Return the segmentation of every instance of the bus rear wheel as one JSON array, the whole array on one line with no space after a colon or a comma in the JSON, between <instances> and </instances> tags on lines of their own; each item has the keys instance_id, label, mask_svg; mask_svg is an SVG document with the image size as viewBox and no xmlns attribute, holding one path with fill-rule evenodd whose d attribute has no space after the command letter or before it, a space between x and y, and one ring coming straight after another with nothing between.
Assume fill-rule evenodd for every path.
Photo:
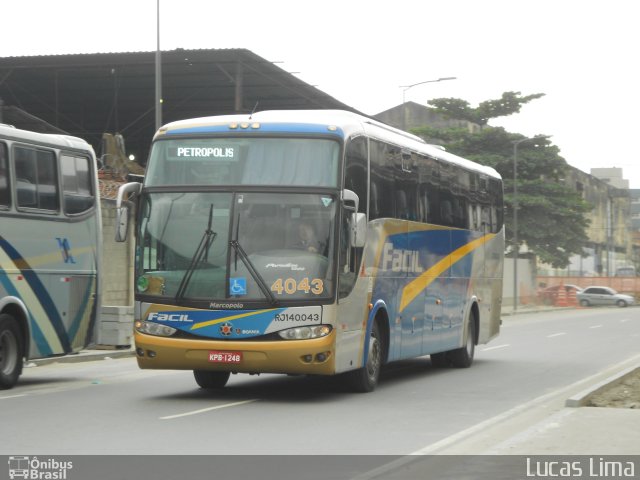
<instances>
[{"instance_id":1,"label":"bus rear wheel","mask_svg":"<svg viewBox=\"0 0 640 480\"><path fill-rule=\"evenodd\" d=\"M0 314L0 389L8 389L13 387L16 383L22 371L23 361L23 344L22 337L18 323L13 316L6 314Z\"/></svg>"},{"instance_id":2,"label":"bus rear wheel","mask_svg":"<svg viewBox=\"0 0 640 480\"><path fill-rule=\"evenodd\" d=\"M193 370L194 377L196 382L201 388L210 390L223 388L226 384L230 376L230 372L223 372L200 370Z\"/></svg>"},{"instance_id":3,"label":"bus rear wheel","mask_svg":"<svg viewBox=\"0 0 640 480\"><path fill-rule=\"evenodd\" d=\"M476 328L475 314L470 314L468 318L468 323L467 334L464 347L450 351L447 356L451 364L452 365L457 368L467 368L471 366L473 362L475 350Z\"/></svg>"}]
</instances>

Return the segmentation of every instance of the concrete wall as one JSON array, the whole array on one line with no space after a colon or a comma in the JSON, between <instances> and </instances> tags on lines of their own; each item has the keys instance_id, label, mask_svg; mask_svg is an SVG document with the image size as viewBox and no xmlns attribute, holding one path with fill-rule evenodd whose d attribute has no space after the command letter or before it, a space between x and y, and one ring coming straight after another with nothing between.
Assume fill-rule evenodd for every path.
<instances>
[{"instance_id":1,"label":"concrete wall","mask_svg":"<svg viewBox=\"0 0 640 480\"><path fill-rule=\"evenodd\" d=\"M130 229L128 241L123 243L115 242L115 231L116 219L115 200L101 198L103 233L102 302L98 324L97 345L108 345L114 347L120 347L132 345L133 323L133 252L134 247L131 229L134 223L130 221Z\"/></svg>"},{"instance_id":2,"label":"concrete wall","mask_svg":"<svg viewBox=\"0 0 640 480\"><path fill-rule=\"evenodd\" d=\"M480 132L480 126L464 120L450 119L434 112L432 108L412 102L407 102L375 115L374 118L387 124L407 131L413 128L424 126L429 126L435 128L465 128L472 132Z\"/></svg>"},{"instance_id":3,"label":"concrete wall","mask_svg":"<svg viewBox=\"0 0 640 480\"><path fill-rule=\"evenodd\" d=\"M115 205L115 200L107 199L101 199L103 226L103 246L102 305L133 306L132 282L133 260L133 236L131 230L127 242L121 243L115 242L115 220L116 216Z\"/></svg>"},{"instance_id":4,"label":"concrete wall","mask_svg":"<svg viewBox=\"0 0 640 480\"><path fill-rule=\"evenodd\" d=\"M524 256L518 259L517 270L517 280L518 288L517 292L518 298L518 305L534 304L536 302L537 290L536 267L536 260L534 256L528 257ZM504 261L503 280L503 306L514 306L514 259L511 257L505 257Z\"/></svg>"}]
</instances>

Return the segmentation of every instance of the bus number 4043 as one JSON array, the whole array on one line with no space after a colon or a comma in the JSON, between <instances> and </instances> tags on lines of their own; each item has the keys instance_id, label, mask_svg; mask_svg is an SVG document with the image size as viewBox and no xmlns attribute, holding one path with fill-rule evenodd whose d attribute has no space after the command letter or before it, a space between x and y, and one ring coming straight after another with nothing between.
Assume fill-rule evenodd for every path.
<instances>
[{"instance_id":1,"label":"bus number 4043","mask_svg":"<svg viewBox=\"0 0 640 480\"><path fill-rule=\"evenodd\" d=\"M293 278L285 278L287 279L278 278L271 286L271 291L272 291L279 295L285 294L292 295L299 291L301 291L307 294L311 293L315 295L320 295L324 292L323 280L321 279L315 278L311 280L305 277L298 282Z\"/></svg>"}]
</instances>

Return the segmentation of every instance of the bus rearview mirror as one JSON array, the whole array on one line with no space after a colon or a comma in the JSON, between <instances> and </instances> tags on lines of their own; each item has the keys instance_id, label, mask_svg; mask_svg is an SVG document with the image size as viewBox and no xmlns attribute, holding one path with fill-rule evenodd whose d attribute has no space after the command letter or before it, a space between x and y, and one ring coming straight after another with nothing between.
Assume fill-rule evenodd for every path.
<instances>
[{"instance_id":1,"label":"bus rearview mirror","mask_svg":"<svg viewBox=\"0 0 640 480\"><path fill-rule=\"evenodd\" d=\"M128 206L123 206L116 209L115 235L115 242L122 242L126 241L127 237L128 229Z\"/></svg>"},{"instance_id":2,"label":"bus rearview mirror","mask_svg":"<svg viewBox=\"0 0 640 480\"><path fill-rule=\"evenodd\" d=\"M351 246L355 248L361 248L365 246L366 229L367 225L366 220L366 215L363 213L352 213L351 218L351 223L350 227L351 231Z\"/></svg>"},{"instance_id":3,"label":"bus rearview mirror","mask_svg":"<svg viewBox=\"0 0 640 480\"><path fill-rule=\"evenodd\" d=\"M129 221L128 208L125 204L125 195L130 193L136 195L140 193L142 185L137 182L130 182L120 186L118 190L116 202L116 209L115 240L117 242L122 242L126 241L128 230Z\"/></svg>"}]
</instances>

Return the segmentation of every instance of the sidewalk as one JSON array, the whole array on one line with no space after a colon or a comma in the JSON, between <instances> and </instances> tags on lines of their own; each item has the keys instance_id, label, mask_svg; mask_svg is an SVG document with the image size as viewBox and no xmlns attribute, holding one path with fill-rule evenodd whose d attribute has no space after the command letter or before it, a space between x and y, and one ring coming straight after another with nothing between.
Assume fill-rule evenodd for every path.
<instances>
[{"instance_id":1,"label":"sidewalk","mask_svg":"<svg viewBox=\"0 0 640 480\"><path fill-rule=\"evenodd\" d=\"M133 346L126 346L121 348L113 349L110 346L108 349L104 349L99 346L83 350L77 353L63 356L28 360L26 364L34 364L38 366L46 365L56 363L75 363L99 360L131 357L135 355L135 350Z\"/></svg>"},{"instance_id":2,"label":"sidewalk","mask_svg":"<svg viewBox=\"0 0 640 480\"><path fill-rule=\"evenodd\" d=\"M599 390L618 382L622 376L640 369L640 354L596 375L534 400L437 444L419 453L457 455L640 455L640 409L592 407L586 406L588 398ZM516 314L530 314L580 308L530 305L519 305L515 313L512 306L502 308L502 315L506 317Z\"/></svg>"}]
</instances>

